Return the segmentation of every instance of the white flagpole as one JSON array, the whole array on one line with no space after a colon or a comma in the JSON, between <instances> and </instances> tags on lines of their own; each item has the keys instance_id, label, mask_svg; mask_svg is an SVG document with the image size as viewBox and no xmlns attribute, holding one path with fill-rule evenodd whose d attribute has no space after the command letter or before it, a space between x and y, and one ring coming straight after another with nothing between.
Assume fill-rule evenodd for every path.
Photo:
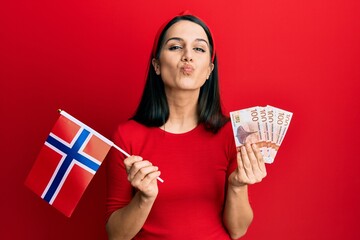
<instances>
[{"instance_id":1,"label":"white flagpole","mask_svg":"<svg viewBox=\"0 0 360 240\"><path fill-rule=\"evenodd\" d=\"M112 146L114 147L122 153L127 157L130 157L130 155L122 149L113 143ZM158 177L157 176L157 180L163 183L164 181L162 178Z\"/></svg>"}]
</instances>

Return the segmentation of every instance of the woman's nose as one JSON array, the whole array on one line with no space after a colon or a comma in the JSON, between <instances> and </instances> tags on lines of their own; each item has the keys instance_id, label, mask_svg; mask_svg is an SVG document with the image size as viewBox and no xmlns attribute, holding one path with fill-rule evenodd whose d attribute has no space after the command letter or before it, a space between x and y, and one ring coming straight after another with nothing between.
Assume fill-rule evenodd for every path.
<instances>
[{"instance_id":1,"label":"woman's nose","mask_svg":"<svg viewBox=\"0 0 360 240\"><path fill-rule=\"evenodd\" d=\"M182 61L189 62L193 60L191 49L185 48L184 49L182 59Z\"/></svg>"}]
</instances>

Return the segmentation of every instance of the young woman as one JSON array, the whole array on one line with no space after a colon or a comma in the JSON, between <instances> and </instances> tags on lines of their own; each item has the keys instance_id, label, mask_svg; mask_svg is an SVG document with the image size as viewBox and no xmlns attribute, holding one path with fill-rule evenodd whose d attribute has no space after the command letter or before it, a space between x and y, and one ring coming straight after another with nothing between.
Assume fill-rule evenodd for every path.
<instances>
[{"instance_id":1,"label":"young woman","mask_svg":"<svg viewBox=\"0 0 360 240\"><path fill-rule=\"evenodd\" d=\"M108 163L107 233L110 239L182 239L204 239L208 240L237 239L244 235L253 218L253 214L248 198L248 185L260 182L266 175L266 168L261 154L256 144L249 144L236 151L231 125L227 117L222 113L218 82L217 61L211 32L202 20L192 15L179 15L172 19L160 30L155 42L143 95L135 115L127 122L120 124L114 136L114 142L133 156L127 157L116 151L111 152ZM165 182L161 184L157 179L160 175Z\"/></svg>"}]
</instances>

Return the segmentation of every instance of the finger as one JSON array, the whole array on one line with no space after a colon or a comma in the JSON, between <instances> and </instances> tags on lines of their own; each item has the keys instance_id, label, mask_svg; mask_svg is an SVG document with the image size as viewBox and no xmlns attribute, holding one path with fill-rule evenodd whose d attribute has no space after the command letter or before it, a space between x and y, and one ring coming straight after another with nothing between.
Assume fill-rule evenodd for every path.
<instances>
[{"instance_id":1,"label":"finger","mask_svg":"<svg viewBox=\"0 0 360 240\"><path fill-rule=\"evenodd\" d=\"M132 166L135 162L138 162L143 160L142 157L138 156L131 156L129 157L124 160L124 164L126 169L126 171L128 174Z\"/></svg>"},{"instance_id":2,"label":"finger","mask_svg":"<svg viewBox=\"0 0 360 240\"><path fill-rule=\"evenodd\" d=\"M245 145L240 148L241 154L241 158L243 163L244 169L248 171L252 168L251 164L247 150L247 148Z\"/></svg>"},{"instance_id":3,"label":"finger","mask_svg":"<svg viewBox=\"0 0 360 240\"><path fill-rule=\"evenodd\" d=\"M235 177L236 181L238 181L238 183L245 184L248 182L247 173L246 175L245 169L243 163L242 157L240 149L239 150L237 153L237 158L238 168Z\"/></svg>"},{"instance_id":4,"label":"finger","mask_svg":"<svg viewBox=\"0 0 360 240\"><path fill-rule=\"evenodd\" d=\"M259 168L262 173L263 173L263 177L265 177L267 173L266 172L265 162L264 161L263 156L260 151L260 150L256 144L252 144L252 147L258 162Z\"/></svg>"},{"instance_id":5,"label":"finger","mask_svg":"<svg viewBox=\"0 0 360 240\"><path fill-rule=\"evenodd\" d=\"M239 170L244 168L243 161L242 162L241 152L239 148L239 151L237 153L237 160L238 168Z\"/></svg>"},{"instance_id":6,"label":"finger","mask_svg":"<svg viewBox=\"0 0 360 240\"><path fill-rule=\"evenodd\" d=\"M143 178L142 182L144 185L148 185L154 181L157 182L157 177L159 177L161 173L160 170L159 172L157 166L154 170L154 171L149 172L145 177L146 178Z\"/></svg>"},{"instance_id":7,"label":"finger","mask_svg":"<svg viewBox=\"0 0 360 240\"><path fill-rule=\"evenodd\" d=\"M156 172L158 171L158 167L154 166L150 165L152 166L147 166L140 169L134 176L130 181L131 181L133 185L138 185L143 184L144 179L146 179L148 175L154 172Z\"/></svg>"},{"instance_id":8,"label":"finger","mask_svg":"<svg viewBox=\"0 0 360 240\"><path fill-rule=\"evenodd\" d=\"M261 182L263 178L265 175L262 171L260 167L261 167L261 162L263 162L263 159L258 148L257 148L256 144L252 144L250 147L251 149L251 153L250 154L252 158L252 163L254 178L254 183L259 182Z\"/></svg>"},{"instance_id":9,"label":"finger","mask_svg":"<svg viewBox=\"0 0 360 240\"><path fill-rule=\"evenodd\" d=\"M146 160L144 160L142 161L134 162L129 170L128 175L129 180L133 179L135 176L135 175L139 174L141 176L147 173L145 168L151 166L153 164Z\"/></svg>"},{"instance_id":10,"label":"finger","mask_svg":"<svg viewBox=\"0 0 360 240\"><path fill-rule=\"evenodd\" d=\"M248 143L245 145L247 154L252 168L253 170L259 168L259 167L258 163L257 158L254 152L251 144Z\"/></svg>"},{"instance_id":11,"label":"finger","mask_svg":"<svg viewBox=\"0 0 360 240\"><path fill-rule=\"evenodd\" d=\"M242 146L241 149L241 156L243 163L244 169L246 176L249 181L249 183L253 183L253 182L255 178L253 171L252 164L250 161L247 151L247 147L246 146Z\"/></svg>"}]
</instances>

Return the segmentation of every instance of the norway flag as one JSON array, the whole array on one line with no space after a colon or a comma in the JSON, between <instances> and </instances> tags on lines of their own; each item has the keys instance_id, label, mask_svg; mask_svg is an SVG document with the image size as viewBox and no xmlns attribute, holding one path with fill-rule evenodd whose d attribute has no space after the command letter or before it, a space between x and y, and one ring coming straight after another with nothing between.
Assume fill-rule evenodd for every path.
<instances>
[{"instance_id":1,"label":"norway flag","mask_svg":"<svg viewBox=\"0 0 360 240\"><path fill-rule=\"evenodd\" d=\"M47 202L68 217L70 217L89 183L101 164L113 144L112 142L70 115L61 110L59 119L58 119L46 140L25 182L28 187Z\"/></svg>"}]
</instances>

